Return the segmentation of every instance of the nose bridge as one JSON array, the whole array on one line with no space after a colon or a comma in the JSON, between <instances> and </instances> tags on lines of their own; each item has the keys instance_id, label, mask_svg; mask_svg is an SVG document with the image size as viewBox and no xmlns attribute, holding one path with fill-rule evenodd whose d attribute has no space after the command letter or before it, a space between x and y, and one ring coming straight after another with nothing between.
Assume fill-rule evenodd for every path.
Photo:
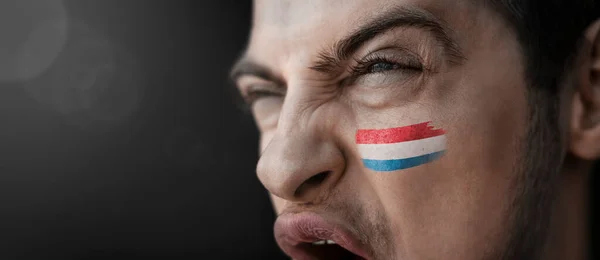
<instances>
[{"instance_id":1,"label":"nose bridge","mask_svg":"<svg viewBox=\"0 0 600 260\"><path fill-rule=\"evenodd\" d=\"M257 174L264 186L273 194L281 198L292 201L303 201L307 202L315 199L329 189L329 185L340 175L343 168L343 158L332 138L326 136L334 133L325 130L323 126L328 120L319 120L319 103L310 100L307 91L289 89L282 108L277 128L272 138L262 154L257 167Z\"/></svg>"},{"instance_id":2,"label":"nose bridge","mask_svg":"<svg viewBox=\"0 0 600 260\"><path fill-rule=\"evenodd\" d=\"M318 123L311 120L314 117L319 115L314 115L319 106L316 102L310 102L310 94L300 86L296 87L289 86L286 97L282 107L278 125L277 126L277 134L286 135L297 133L303 133L308 134L310 133L318 135L315 128L319 127Z\"/></svg>"}]
</instances>

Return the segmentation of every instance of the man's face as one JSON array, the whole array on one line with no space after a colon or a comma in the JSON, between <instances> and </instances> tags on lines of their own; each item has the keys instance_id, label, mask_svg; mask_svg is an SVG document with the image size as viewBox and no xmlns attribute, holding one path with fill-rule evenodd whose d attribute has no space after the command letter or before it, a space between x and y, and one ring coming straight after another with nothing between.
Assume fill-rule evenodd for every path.
<instances>
[{"instance_id":1,"label":"man's face","mask_svg":"<svg viewBox=\"0 0 600 260\"><path fill-rule=\"evenodd\" d=\"M511 238L513 204L522 167L528 127L528 105L523 59L516 37L499 16L484 5L465 0L315 0L305 1L259 0L255 2L254 24L247 53L237 70L237 86L249 102L261 134L261 156L257 169L258 177L272 195L273 204L280 217L275 226L276 239L285 252L298 259L324 258L328 254L339 254L333 245L312 245L317 240L332 240L356 254L375 259L480 259L495 256L504 250ZM375 141L368 145L357 136L361 129L393 129L427 122L444 137L427 143L425 129L421 129L402 140ZM404 167L380 168L369 166L364 159L393 160L408 159L443 150L441 157Z\"/></svg>"}]
</instances>

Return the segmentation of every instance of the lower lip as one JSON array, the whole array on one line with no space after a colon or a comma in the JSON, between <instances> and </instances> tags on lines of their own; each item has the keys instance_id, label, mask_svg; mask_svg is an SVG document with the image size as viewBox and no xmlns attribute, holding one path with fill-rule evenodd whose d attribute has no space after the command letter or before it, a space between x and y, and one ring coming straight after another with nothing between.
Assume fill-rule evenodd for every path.
<instances>
[{"instance_id":1,"label":"lower lip","mask_svg":"<svg viewBox=\"0 0 600 260\"><path fill-rule=\"evenodd\" d=\"M296 246L304 243L311 243L318 240L333 240L339 245L359 256L366 259L366 253L361 249L360 244L349 235L349 233L329 223L324 219L318 215L313 213L303 213L292 215L283 215L278 218L275 224L274 229L275 236L280 243L280 247L287 253L294 255L298 254L301 255L305 253Z\"/></svg>"}]
</instances>

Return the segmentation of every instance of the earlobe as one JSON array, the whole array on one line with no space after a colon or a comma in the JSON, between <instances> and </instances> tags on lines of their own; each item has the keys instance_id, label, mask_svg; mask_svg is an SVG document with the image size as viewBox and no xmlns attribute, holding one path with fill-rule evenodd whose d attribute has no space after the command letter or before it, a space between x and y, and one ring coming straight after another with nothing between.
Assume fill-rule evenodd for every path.
<instances>
[{"instance_id":1,"label":"earlobe","mask_svg":"<svg viewBox=\"0 0 600 260\"><path fill-rule=\"evenodd\" d=\"M588 120L586 104L585 105L580 92L576 92L573 97L571 112L570 131L570 149L573 154L582 159L587 160L594 160L600 157L600 124L596 123L595 125Z\"/></svg>"},{"instance_id":2,"label":"earlobe","mask_svg":"<svg viewBox=\"0 0 600 260\"><path fill-rule=\"evenodd\" d=\"M584 45L579 54L582 56L579 68L581 71L580 76L576 78L576 88L573 97L571 110L570 137L570 149L573 154L582 159L587 160L595 160L600 158L600 19L589 27L586 31Z\"/></svg>"}]
</instances>

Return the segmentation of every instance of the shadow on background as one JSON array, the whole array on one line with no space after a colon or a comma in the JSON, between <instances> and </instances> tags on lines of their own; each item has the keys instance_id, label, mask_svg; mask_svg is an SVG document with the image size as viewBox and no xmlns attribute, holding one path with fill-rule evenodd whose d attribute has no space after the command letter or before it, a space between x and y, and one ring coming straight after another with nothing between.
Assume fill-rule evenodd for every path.
<instances>
[{"instance_id":1,"label":"shadow on background","mask_svg":"<svg viewBox=\"0 0 600 260\"><path fill-rule=\"evenodd\" d=\"M0 46L0 205L0 259L207 259L210 255L223 259L283 259L272 237L273 214L267 195L255 176L254 169L257 156L257 133L250 117L241 114L234 104L226 82L228 69L245 45L250 24L250 1L225 1L69 0L3 0L0 4L0 31L4 34ZM596 173L591 187L597 186ZM591 227L598 233L598 224Z\"/></svg>"},{"instance_id":2,"label":"shadow on background","mask_svg":"<svg viewBox=\"0 0 600 260\"><path fill-rule=\"evenodd\" d=\"M250 118L235 107L226 83L229 67L245 46L250 24L250 1L222 1L72 0L63 2L56 0L8 0L0 2L0 31L4 33L0 47L0 121L0 201L1 259L205 259L209 256L217 256L221 259L277 259L282 256L272 237L273 213L266 193L253 173L257 155L257 133Z\"/></svg>"}]
</instances>

